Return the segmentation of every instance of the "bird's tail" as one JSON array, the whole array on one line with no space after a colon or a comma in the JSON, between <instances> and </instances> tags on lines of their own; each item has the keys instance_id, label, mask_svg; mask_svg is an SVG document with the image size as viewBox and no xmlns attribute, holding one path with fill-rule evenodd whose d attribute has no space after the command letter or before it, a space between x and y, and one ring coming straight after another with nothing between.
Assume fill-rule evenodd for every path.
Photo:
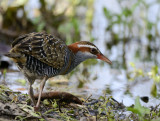
<instances>
[{"instance_id":1,"label":"bird's tail","mask_svg":"<svg viewBox=\"0 0 160 121\"><path fill-rule=\"evenodd\" d=\"M20 54L16 53L17 54L11 52L4 54L4 55L10 58L20 58L22 56Z\"/></svg>"}]
</instances>

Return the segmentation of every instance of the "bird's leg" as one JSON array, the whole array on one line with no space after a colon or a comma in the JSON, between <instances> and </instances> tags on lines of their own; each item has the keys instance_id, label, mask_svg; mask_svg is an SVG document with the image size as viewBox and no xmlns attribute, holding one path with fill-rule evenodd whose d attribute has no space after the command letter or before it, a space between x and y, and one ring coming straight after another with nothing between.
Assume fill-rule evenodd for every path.
<instances>
[{"instance_id":1,"label":"bird's leg","mask_svg":"<svg viewBox=\"0 0 160 121\"><path fill-rule=\"evenodd\" d=\"M47 79L47 77L44 77L40 85L40 89L38 99L38 101L35 107L34 108L35 111L38 111L39 109L41 98L42 93L45 83Z\"/></svg>"},{"instance_id":2,"label":"bird's leg","mask_svg":"<svg viewBox=\"0 0 160 121\"><path fill-rule=\"evenodd\" d=\"M36 102L34 96L33 88L31 83L30 83L28 92L31 100L33 102L34 106L36 106Z\"/></svg>"},{"instance_id":3,"label":"bird's leg","mask_svg":"<svg viewBox=\"0 0 160 121\"><path fill-rule=\"evenodd\" d=\"M29 83L29 86L28 93L32 102L33 102L34 106L36 105L36 101L35 101L33 89L32 84L34 83L35 79L30 78L26 75L24 76L26 76Z\"/></svg>"}]
</instances>

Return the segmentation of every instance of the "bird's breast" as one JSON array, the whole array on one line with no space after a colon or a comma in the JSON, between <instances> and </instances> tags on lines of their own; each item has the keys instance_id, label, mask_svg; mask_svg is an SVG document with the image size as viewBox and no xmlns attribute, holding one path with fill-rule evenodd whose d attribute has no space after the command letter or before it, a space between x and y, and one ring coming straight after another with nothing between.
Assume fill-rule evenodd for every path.
<instances>
[{"instance_id":1,"label":"bird's breast","mask_svg":"<svg viewBox=\"0 0 160 121\"><path fill-rule=\"evenodd\" d=\"M33 57L29 55L26 55L27 60L25 66L26 69L24 70L28 70L27 71L30 75L27 76L35 76L35 78L41 78L41 77L43 78L44 76L51 77L58 75L61 71L61 69L58 69L48 65L49 64L46 64Z\"/></svg>"}]
</instances>

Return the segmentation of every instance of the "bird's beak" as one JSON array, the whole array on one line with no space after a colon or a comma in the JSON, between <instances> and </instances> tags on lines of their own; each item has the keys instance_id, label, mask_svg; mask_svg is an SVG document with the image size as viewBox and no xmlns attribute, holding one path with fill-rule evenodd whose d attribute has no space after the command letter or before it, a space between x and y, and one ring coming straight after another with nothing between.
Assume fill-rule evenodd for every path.
<instances>
[{"instance_id":1,"label":"bird's beak","mask_svg":"<svg viewBox=\"0 0 160 121\"><path fill-rule=\"evenodd\" d=\"M98 54L97 57L97 59L99 59L106 62L110 64L112 64L112 62L106 57L102 54Z\"/></svg>"}]
</instances>

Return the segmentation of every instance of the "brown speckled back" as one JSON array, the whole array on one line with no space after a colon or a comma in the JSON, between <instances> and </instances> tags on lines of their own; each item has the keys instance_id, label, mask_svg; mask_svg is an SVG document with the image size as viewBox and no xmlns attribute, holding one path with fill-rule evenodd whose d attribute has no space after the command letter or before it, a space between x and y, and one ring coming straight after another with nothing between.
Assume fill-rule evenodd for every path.
<instances>
[{"instance_id":1,"label":"brown speckled back","mask_svg":"<svg viewBox=\"0 0 160 121\"><path fill-rule=\"evenodd\" d=\"M57 69L61 69L64 65L65 60L66 52L68 48L64 41L61 40L51 35L47 34L43 32L39 33L37 33L33 32L35 33L26 34L21 36L14 40L12 44L12 48L11 52L13 53L17 53L26 54L31 56L48 65L53 67Z\"/></svg>"}]
</instances>

